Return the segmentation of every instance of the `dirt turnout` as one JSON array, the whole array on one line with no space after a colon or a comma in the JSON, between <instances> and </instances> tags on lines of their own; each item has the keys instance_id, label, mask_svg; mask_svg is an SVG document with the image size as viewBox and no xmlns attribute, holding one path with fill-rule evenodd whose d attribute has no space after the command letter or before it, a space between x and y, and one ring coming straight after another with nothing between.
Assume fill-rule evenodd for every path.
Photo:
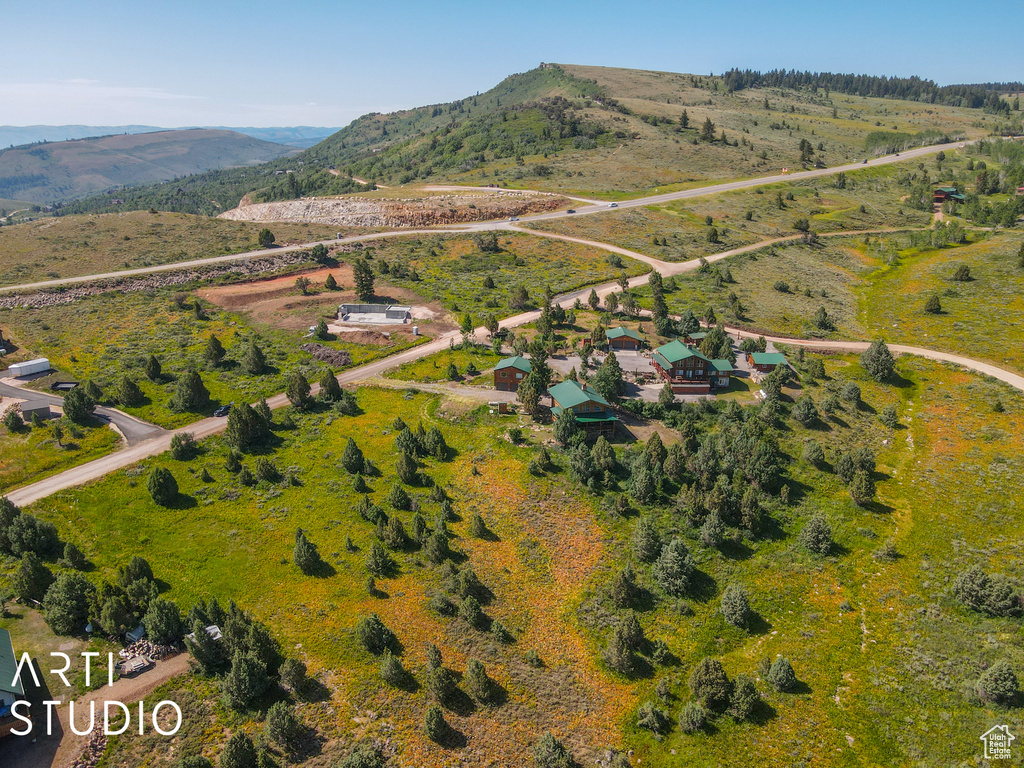
<instances>
[{"instance_id":1,"label":"dirt turnout","mask_svg":"<svg viewBox=\"0 0 1024 768\"><path fill-rule=\"evenodd\" d=\"M529 192L507 192L500 195L488 194L460 194L426 195L419 198L397 199L374 199L352 196L329 198L307 198L298 200L244 205L225 212L218 217L225 219L261 222L282 222L297 221L348 227L387 227L392 228L455 224L493 220L557 210L569 204L569 200L560 196Z\"/></svg>"}]
</instances>

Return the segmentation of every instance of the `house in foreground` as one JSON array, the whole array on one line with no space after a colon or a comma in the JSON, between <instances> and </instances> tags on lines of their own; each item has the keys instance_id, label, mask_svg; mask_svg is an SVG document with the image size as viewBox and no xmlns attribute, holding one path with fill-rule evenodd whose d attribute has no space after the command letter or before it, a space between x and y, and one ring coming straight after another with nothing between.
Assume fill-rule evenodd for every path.
<instances>
[{"instance_id":1,"label":"house in foreground","mask_svg":"<svg viewBox=\"0 0 1024 768\"><path fill-rule=\"evenodd\" d=\"M494 368L494 385L497 390L516 392L521 382L531 371L531 364L528 359L517 356L502 359Z\"/></svg>"},{"instance_id":2,"label":"house in foreground","mask_svg":"<svg viewBox=\"0 0 1024 768\"><path fill-rule=\"evenodd\" d=\"M711 378L713 369L712 362L698 350L691 347L678 340L674 340L654 350L651 363L659 375L670 384L674 393L681 394L709 394L712 386Z\"/></svg>"},{"instance_id":3,"label":"house in foreground","mask_svg":"<svg viewBox=\"0 0 1024 768\"><path fill-rule=\"evenodd\" d=\"M556 417L566 410L573 410L577 420L585 430L588 438L602 435L610 439L614 434L619 420L610 410L610 404L598 392L588 385L582 385L570 379L550 388L548 393L553 400L552 413Z\"/></svg>"},{"instance_id":4,"label":"house in foreground","mask_svg":"<svg viewBox=\"0 0 1024 768\"><path fill-rule=\"evenodd\" d=\"M14 651L9 630L0 628L0 737L9 735L11 730L15 728L21 729L24 724L13 716L12 709L15 702L24 698L24 689L17 673L18 669L18 661Z\"/></svg>"}]
</instances>

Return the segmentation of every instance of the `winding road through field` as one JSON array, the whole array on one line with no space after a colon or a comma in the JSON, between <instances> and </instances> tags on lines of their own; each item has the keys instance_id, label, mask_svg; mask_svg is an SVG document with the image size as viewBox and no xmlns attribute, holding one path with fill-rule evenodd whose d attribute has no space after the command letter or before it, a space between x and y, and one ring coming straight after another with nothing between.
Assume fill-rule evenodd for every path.
<instances>
[{"instance_id":1,"label":"winding road through field","mask_svg":"<svg viewBox=\"0 0 1024 768\"><path fill-rule=\"evenodd\" d=\"M210 417L172 431L163 431L148 439L116 452L10 492L6 495L15 505L24 506L63 490L83 484L168 450L174 434L189 432L199 439L224 432L227 419ZM510 222L501 221L425 230L402 230L350 237L330 242L339 244L399 236L501 229L523 232L538 236L579 243L616 253L645 263L666 276L680 274L700 268L700 258L684 262L667 262L610 244L513 226ZM342 385L351 385L375 377L389 369L443 350L460 338L458 332L449 332L427 343L341 373L337 378ZM787 180L815 177L862 168L862 163L846 166L729 183L623 202L616 209L689 198ZM153 272L181 269L213 263L259 257L311 247L312 243L302 246L265 250L106 274L8 287L0 290L29 290ZM1024 377L991 364L946 352L899 344L889 344L893 352L914 355L959 366L995 378L1024 393ZM768 341L807 348L859 353L869 346L868 342L820 340L767 336ZM616 281L574 290L554 298L559 305L570 308L578 298L584 302L592 289L601 297L622 288ZM797 235L763 241L707 257L706 261L712 262L801 237ZM950 145L923 148L873 161L871 165L895 162L955 147ZM512 328L535 321L541 315L538 309L508 317L500 322L501 327ZM283 392L267 400L273 410L289 404ZM523 222L556 218L569 214L560 213L523 217ZM630 287L645 285L649 280L649 274L631 278ZM728 327L729 332L739 337L755 337L759 334ZM580 209L576 215L609 210L605 205ZM862 234L866 232L835 232L820 237ZM488 334L484 328L477 328L474 335L482 339ZM313 385L313 395L320 389Z\"/></svg>"}]
</instances>

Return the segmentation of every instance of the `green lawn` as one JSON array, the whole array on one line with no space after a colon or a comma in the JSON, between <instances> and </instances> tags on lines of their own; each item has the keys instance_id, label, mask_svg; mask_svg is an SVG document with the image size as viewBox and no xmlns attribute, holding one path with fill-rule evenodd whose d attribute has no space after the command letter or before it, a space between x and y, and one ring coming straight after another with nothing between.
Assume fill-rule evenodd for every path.
<instances>
[{"instance_id":1,"label":"green lawn","mask_svg":"<svg viewBox=\"0 0 1024 768\"><path fill-rule=\"evenodd\" d=\"M490 369L504 357L495 353L489 348L477 346L467 349L458 346L388 370L385 375L390 378L408 381L433 382L448 381L448 369L450 364L454 363L460 375L460 380L477 381L478 378L466 378L466 368L471 363L481 372Z\"/></svg>"}]
</instances>

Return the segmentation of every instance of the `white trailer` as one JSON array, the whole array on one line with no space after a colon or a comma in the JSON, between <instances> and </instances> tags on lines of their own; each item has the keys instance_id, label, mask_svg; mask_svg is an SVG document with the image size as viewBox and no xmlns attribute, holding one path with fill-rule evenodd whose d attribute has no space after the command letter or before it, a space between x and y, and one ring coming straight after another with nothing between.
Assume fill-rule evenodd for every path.
<instances>
[{"instance_id":1,"label":"white trailer","mask_svg":"<svg viewBox=\"0 0 1024 768\"><path fill-rule=\"evenodd\" d=\"M8 367L8 375L15 377L21 377L47 371L51 368L49 360L45 358L41 358L33 360L14 364Z\"/></svg>"}]
</instances>

